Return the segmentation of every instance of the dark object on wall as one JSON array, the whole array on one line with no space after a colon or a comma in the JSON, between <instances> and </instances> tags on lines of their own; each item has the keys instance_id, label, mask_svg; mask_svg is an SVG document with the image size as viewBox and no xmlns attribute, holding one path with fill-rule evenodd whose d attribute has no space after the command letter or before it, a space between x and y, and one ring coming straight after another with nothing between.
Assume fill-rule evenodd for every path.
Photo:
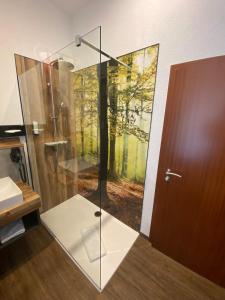
<instances>
[{"instance_id":1,"label":"dark object on wall","mask_svg":"<svg viewBox=\"0 0 225 300\"><path fill-rule=\"evenodd\" d=\"M225 136L224 123L225 101L225 87L224 83L225 73L225 56L221 56L172 66L171 71L160 157L150 238L153 246L174 259L198 273L215 282L225 287L225 176Z\"/></svg>"},{"instance_id":2,"label":"dark object on wall","mask_svg":"<svg viewBox=\"0 0 225 300\"><path fill-rule=\"evenodd\" d=\"M12 148L10 153L10 157L12 161L13 162L19 165L18 166L18 167L21 179L24 183L27 181L26 171L25 166L23 162L23 160L20 148Z\"/></svg>"},{"instance_id":3,"label":"dark object on wall","mask_svg":"<svg viewBox=\"0 0 225 300\"><path fill-rule=\"evenodd\" d=\"M16 137L19 136L25 136L26 134L25 130L25 126L23 125L4 125L0 126L0 138Z\"/></svg>"}]
</instances>

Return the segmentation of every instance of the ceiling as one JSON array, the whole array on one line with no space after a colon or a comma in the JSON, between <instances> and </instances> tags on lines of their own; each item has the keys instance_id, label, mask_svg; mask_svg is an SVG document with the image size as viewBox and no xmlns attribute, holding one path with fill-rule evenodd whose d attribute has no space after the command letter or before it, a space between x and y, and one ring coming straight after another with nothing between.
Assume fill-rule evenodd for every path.
<instances>
[{"instance_id":1,"label":"ceiling","mask_svg":"<svg viewBox=\"0 0 225 300\"><path fill-rule=\"evenodd\" d=\"M91 0L51 0L56 6L67 13L71 14L71 15L75 13L77 9L78 9L84 5Z\"/></svg>"}]
</instances>

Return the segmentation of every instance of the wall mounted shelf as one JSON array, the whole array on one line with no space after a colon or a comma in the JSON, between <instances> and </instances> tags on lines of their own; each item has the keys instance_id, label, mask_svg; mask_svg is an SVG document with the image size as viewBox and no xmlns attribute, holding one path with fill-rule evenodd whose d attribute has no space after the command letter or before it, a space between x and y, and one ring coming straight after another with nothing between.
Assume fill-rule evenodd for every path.
<instances>
[{"instance_id":1,"label":"wall mounted shelf","mask_svg":"<svg viewBox=\"0 0 225 300\"><path fill-rule=\"evenodd\" d=\"M21 143L19 138L3 138L5 139L0 139L0 150L5 149L20 148L25 146Z\"/></svg>"}]
</instances>

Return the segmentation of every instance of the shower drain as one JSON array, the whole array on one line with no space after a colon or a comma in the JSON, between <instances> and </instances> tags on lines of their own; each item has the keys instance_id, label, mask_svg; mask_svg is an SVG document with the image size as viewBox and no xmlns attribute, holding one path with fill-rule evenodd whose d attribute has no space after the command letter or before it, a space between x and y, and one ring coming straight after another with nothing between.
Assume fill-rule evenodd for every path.
<instances>
[{"instance_id":1,"label":"shower drain","mask_svg":"<svg viewBox=\"0 0 225 300\"><path fill-rule=\"evenodd\" d=\"M94 213L95 217L99 217L103 214L99 211L97 211Z\"/></svg>"}]
</instances>

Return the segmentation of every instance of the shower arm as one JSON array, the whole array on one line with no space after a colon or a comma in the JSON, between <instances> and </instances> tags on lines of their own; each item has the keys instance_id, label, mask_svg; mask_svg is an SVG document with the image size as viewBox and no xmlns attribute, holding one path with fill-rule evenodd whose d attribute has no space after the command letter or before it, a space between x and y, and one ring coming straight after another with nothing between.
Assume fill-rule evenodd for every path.
<instances>
[{"instance_id":1,"label":"shower arm","mask_svg":"<svg viewBox=\"0 0 225 300\"><path fill-rule=\"evenodd\" d=\"M105 52L96 47L95 46L84 39L79 35L76 35L75 39L76 45L77 47L81 46L81 42L82 43L86 45L99 53L116 62L119 64L124 66L125 67L131 69L129 68L131 67L126 64L117 59L118 58L113 57Z\"/></svg>"}]
</instances>

